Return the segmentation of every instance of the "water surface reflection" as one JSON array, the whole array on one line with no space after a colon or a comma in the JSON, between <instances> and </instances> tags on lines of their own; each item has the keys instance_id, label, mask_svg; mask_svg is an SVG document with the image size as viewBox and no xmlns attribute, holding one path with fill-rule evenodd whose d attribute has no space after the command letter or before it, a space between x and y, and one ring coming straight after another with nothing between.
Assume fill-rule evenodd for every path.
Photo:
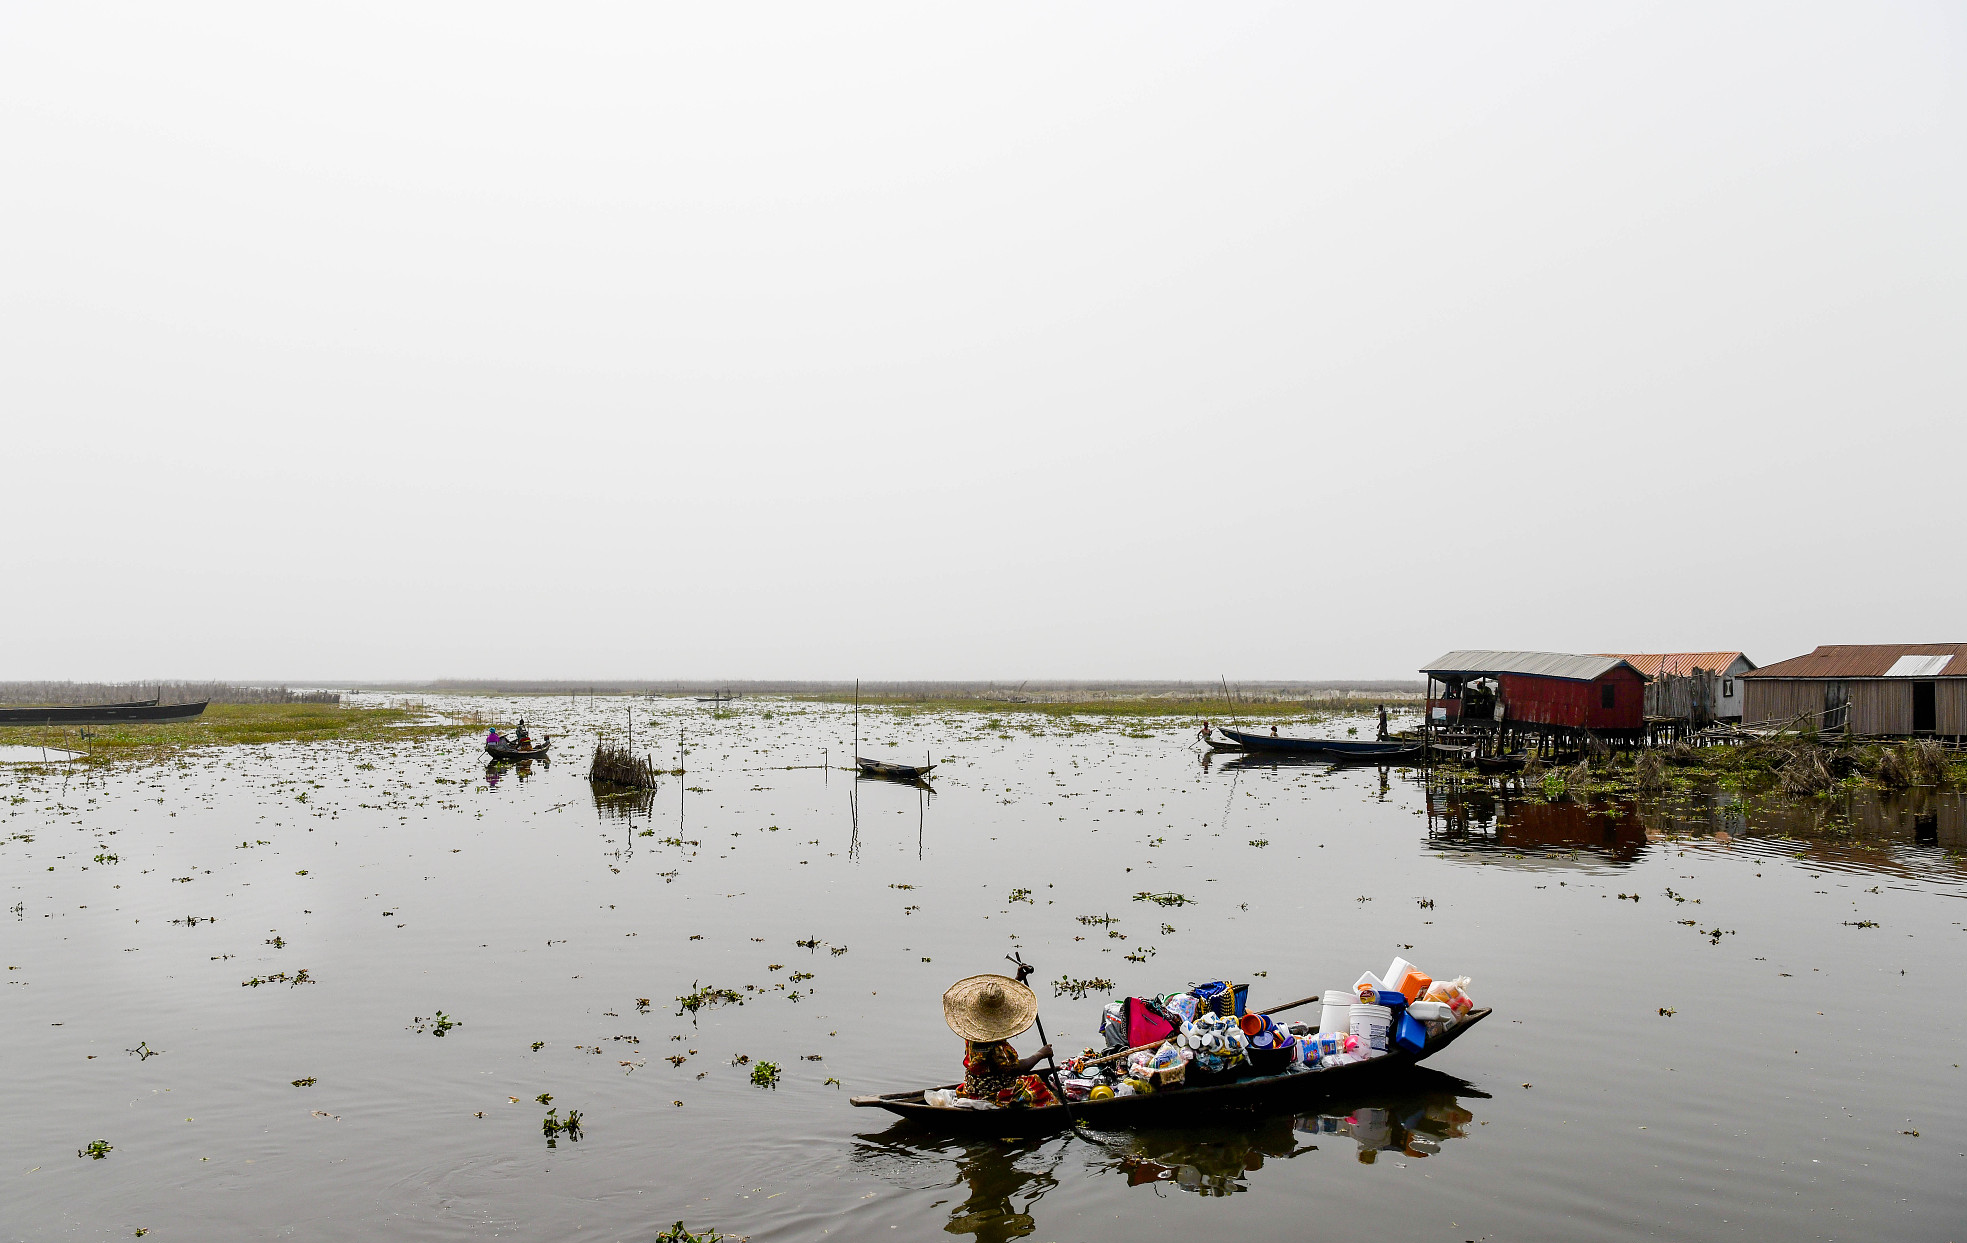
<instances>
[{"instance_id":1,"label":"water surface reflection","mask_svg":"<svg viewBox=\"0 0 1967 1243\"><path fill-rule=\"evenodd\" d=\"M1317 1113L1244 1114L1173 1128L1063 1136L1041 1141L1010 1141L941 1135L904 1120L879 1133L859 1135L855 1160L890 1180L962 1190L962 1197L937 1201L948 1213L945 1232L1008 1241L1037 1231L1040 1203L1081 1161L1089 1174L1118 1176L1125 1185L1163 1196L1171 1191L1214 1197L1251 1192L1260 1173L1282 1177L1286 1161L1320 1150L1350 1151L1361 1164L1372 1164L1383 1151L1421 1160L1440 1153L1447 1141L1465 1137L1475 1118L1469 1103L1489 1099L1488 1094L1453 1076L1419 1067L1396 1089L1331 1101Z\"/></svg>"}]
</instances>

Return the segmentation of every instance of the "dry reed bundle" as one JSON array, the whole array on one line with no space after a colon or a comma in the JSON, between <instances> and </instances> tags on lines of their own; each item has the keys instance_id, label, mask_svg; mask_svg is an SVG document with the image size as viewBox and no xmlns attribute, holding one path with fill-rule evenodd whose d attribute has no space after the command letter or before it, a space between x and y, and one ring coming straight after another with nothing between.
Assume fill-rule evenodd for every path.
<instances>
[{"instance_id":1,"label":"dry reed bundle","mask_svg":"<svg viewBox=\"0 0 1967 1243\"><path fill-rule=\"evenodd\" d=\"M640 756L627 747L598 741L590 764L589 781L642 789L654 789L657 784L657 771L646 757Z\"/></svg>"},{"instance_id":2,"label":"dry reed bundle","mask_svg":"<svg viewBox=\"0 0 1967 1243\"><path fill-rule=\"evenodd\" d=\"M1822 749L1813 746L1798 747L1781 769L1779 775L1780 784L1785 793L1794 796L1820 793L1830 788L1836 782L1824 760Z\"/></svg>"},{"instance_id":3,"label":"dry reed bundle","mask_svg":"<svg viewBox=\"0 0 1967 1243\"><path fill-rule=\"evenodd\" d=\"M1665 758L1657 750L1647 750L1639 753L1634 762L1634 775L1636 784L1642 792L1657 793L1669 785Z\"/></svg>"}]
</instances>

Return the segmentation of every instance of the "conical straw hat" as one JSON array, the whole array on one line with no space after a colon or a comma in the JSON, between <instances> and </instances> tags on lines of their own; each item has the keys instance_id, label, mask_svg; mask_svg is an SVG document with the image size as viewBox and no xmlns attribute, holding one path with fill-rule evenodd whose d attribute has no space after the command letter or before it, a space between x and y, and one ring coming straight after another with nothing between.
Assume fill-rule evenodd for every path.
<instances>
[{"instance_id":1,"label":"conical straw hat","mask_svg":"<svg viewBox=\"0 0 1967 1243\"><path fill-rule=\"evenodd\" d=\"M955 1033L970 1041L984 1042L1005 1040L1024 1031L1033 1024L1037 1011L1037 999L1029 988L1015 979L995 974L968 977L950 987L943 996L946 1022Z\"/></svg>"}]
</instances>

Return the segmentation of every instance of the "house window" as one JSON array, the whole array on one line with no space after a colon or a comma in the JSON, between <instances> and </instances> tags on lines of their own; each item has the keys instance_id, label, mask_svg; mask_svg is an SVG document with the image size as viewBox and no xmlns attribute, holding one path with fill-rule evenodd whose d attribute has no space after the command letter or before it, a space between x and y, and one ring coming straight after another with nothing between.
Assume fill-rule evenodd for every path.
<instances>
[{"instance_id":1,"label":"house window","mask_svg":"<svg viewBox=\"0 0 1967 1243\"><path fill-rule=\"evenodd\" d=\"M1604 683L1601 689L1601 706L1605 709L1611 709L1615 707L1616 699L1616 685L1612 683Z\"/></svg>"},{"instance_id":2,"label":"house window","mask_svg":"<svg viewBox=\"0 0 1967 1243\"><path fill-rule=\"evenodd\" d=\"M1723 687L1722 691L1723 697L1733 697L1734 693L1734 679L1730 677L1723 679Z\"/></svg>"}]
</instances>

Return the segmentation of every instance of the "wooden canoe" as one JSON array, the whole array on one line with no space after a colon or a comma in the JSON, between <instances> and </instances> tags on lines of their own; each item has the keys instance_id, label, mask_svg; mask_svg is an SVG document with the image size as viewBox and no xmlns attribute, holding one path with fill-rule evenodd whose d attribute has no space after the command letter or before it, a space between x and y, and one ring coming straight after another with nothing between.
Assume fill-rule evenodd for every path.
<instances>
[{"instance_id":1,"label":"wooden canoe","mask_svg":"<svg viewBox=\"0 0 1967 1243\"><path fill-rule=\"evenodd\" d=\"M927 780L935 765L912 766L890 763L856 756L856 764L862 775L884 779L911 782Z\"/></svg>"},{"instance_id":2,"label":"wooden canoe","mask_svg":"<svg viewBox=\"0 0 1967 1243\"><path fill-rule=\"evenodd\" d=\"M1323 754L1358 758L1397 757L1409 751L1416 744L1401 742L1370 740L1300 738L1278 737L1220 727L1220 732L1250 751L1291 754Z\"/></svg>"},{"instance_id":3,"label":"wooden canoe","mask_svg":"<svg viewBox=\"0 0 1967 1243\"><path fill-rule=\"evenodd\" d=\"M34 725L55 726L161 722L194 718L202 714L210 701L158 706L155 702L143 704L63 705L0 708L0 725Z\"/></svg>"},{"instance_id":4,"label":"wooden canoe","mask_svg":"<svg viewBox=\"0 0 1967 1243\"><path fill-rule=\"evenodd\" d=\"M1035 1108L982 1110L937 1108L924 1101L925 1090L850 1098L854 1107L883 1109L919 1123L941 1129L1010 1138L1046 1134L1069 1128L1075 1120L1088 1129L1115 1129L1163 1125L1217 1113L1306 1107L1324 1099L1378 1089L1453 1043L1493 1011L1487 1008L1472 1010L1458 1025L1435 1037L1418 1053L1399 1051L1369 1061L1323 1069L1254 1076L1100 1101L1074 1101L1069 1118L1064 1107L1056 1104Z\"/></svg>"},{"instance_id":5,"label":"wooden canoe","mask_svg":"<svg viewBox=\"0 0 1967 1243\"><path fill-rule=\"evenodd\" d=\"M548 758L551 742L548 737L534 747L528 748L506 745L486 744L484 749L495 761L512 762Z\"/></svg>"}]
</instances>

